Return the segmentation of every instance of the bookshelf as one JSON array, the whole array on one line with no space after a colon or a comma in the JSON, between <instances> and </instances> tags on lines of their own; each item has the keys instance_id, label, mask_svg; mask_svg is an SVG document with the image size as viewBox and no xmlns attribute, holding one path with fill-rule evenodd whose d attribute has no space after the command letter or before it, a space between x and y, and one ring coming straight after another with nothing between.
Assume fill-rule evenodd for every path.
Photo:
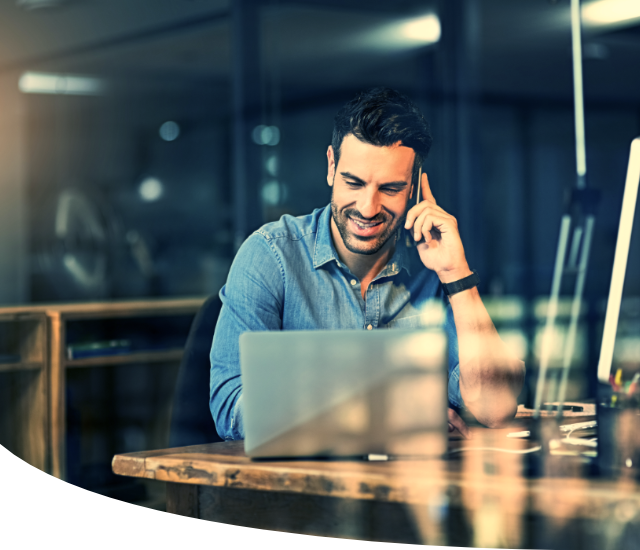
<instances>
[{"instance_id":1,"label":"bookshelf","mask_svg":"<svg viewBox=\"0 0 640 550\"><path fill-rule=\"evenodd\" d=\"M39 305L0 309L0 322L12 327L9 331L22 335L3 353L21 355L21 362L0 364L0 377L4 372L41 373L37 376L29 375L33 380L17 383L20 387L5 391L12 394L14 404L8 418L17 419L27 402L32 403L33 411L7 437L17 440L12 445L18 456L61 479L67 479L67 387L69 376L81 371L85 374L92 369L116 368L121 379L128 371L153 370L163 381L162 413L151 412L162 417L161 427L154 426L153 430L158 440L163 439L168 430L171 391L180 361L191 321L207 297L173 299L132 300L97 303L57 304ZM106 353L101 357L99 350L91 357L70 358L69 347L97 339L111 341L130 337L132 345L130 350L113 355ZM93 401L100 401L103 407L117 408L120 404L109 402L109 383L100 388ZM78 399L85 411L93 405L86 397L91 392L80 385ZM79 429L86 432L97 422L91 419L96 414L90 411L83 415L90 420L83 420ZM172 334L170 320L180 320L180 335ZM34 429L37 419L45 427L39 430ZM111 425L102 421L103 430L111 430ZM14 352L17 345L22 353Z\"/></svg>"},{"instance_id":2,"label":"bookshelf","mask_svg":"<svg viewBox=\"0 0 640 550\"><path fill-rule=\"evenodd\" d=\"M48 472L49 451L48 428L48 402L47 316L41 312L4 312L0 311L0 444L8 450L31 465Z\"/></svg>"}]
</instances>

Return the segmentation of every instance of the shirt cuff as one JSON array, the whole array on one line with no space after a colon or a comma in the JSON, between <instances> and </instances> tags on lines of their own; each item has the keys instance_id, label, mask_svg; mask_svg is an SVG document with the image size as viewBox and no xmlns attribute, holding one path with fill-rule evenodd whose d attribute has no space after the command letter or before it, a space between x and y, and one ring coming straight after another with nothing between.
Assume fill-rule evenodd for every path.
<instances>
[{"instance_id":1,"label":"shirt cuff","mask_svg":"<svg viewBox=\"0 0 640 550\"><path fill-rule=\"evenodd\" d=\"M450 374L448 382L448 400L450 405L459 410L465 408L464 402L461 395L460 388L460 378L459 365L458 363Z\"/></svg>"}]
</instances>

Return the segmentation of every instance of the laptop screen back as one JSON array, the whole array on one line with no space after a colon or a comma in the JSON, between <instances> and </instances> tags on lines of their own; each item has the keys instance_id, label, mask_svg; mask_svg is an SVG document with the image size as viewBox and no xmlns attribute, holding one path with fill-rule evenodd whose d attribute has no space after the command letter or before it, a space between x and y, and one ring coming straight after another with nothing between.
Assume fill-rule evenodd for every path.
<instances>
[{"instance_id":1,"label":"laptop screen back","mask_svg":"<svg viewBox=\"0 0 640 550\"><path fill-rule=\"evenodd\" d=\"M398 455L438 456L447 450L447 339L440 329L415 331L394 330L302 331L245 332L240 338L241 368L242 372L245 439L245 450L250 457L357 456L375 453Z\"/></svg>"}]
</instances>

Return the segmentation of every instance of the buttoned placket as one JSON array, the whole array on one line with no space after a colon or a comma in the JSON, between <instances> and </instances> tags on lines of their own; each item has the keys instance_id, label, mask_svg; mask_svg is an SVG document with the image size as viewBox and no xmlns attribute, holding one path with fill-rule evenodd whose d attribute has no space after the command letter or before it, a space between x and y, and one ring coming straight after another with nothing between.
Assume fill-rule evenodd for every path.
<instances>
[{"instance_id":1,"label":"buttoned placket","mask_svg":"<svg viewBox=\"0 0 640 550\"><path fill-rule=\"evenodd\" d=\"M366 300L364 301L365 309L365 321L364 328L367 330L373 330L374 328L378 328L379 323L380 309L379 305L380 303L380 284L375 284L372 280L366 292Z\"/></svg>"},{"instance_id":2,"label":"buttoned placket","mask_svg":"<svg viewBox=\"0 0 640 550\"><path fill-rule=\"evenodd\" d=\"M380 309L381 293L381 288L384 283L378 282L381 278L388 277L392 277L398 274L399 270L399 265L395 262L386 266L374 279L369 285L365 294L365 299L362 298L360 281L352 274L346 265L343 265L336 259L337 266L342 270L349 285L356 296L364 317L363 330L373 330L379 327L381 307Z\"/></svg>"},{"instance_id":3,"label":"buttoned placket","mask_svg":"<svg viewBox=\"0 0 640 550\"><path fill-rule=\"evenodd\" d=\"M348 286L352 289L360 306L364 319L363 330L372 330L378 328L380 320L381 309L380 305L381 299L381 290L383 283L377 282L382 278L388 278L396 276L399 272L402 264L397 261L403 262L404 255L400 254L396 251L393 256L393 262L386 265L384 269L377 275L369 285L365 294L365 299L362 298L361 289L361 283L351 272L347 266L342 264L333 250L332 258L345 278ZM316 259L314 263L315 268L322 263ZM316 236L316 245L319 232Z\"/></svg>"},{"instance_id":4,"label":"buttoned placket","mask_svg":"<svg viewBox=\"0 0 640 550\"><path fill-rule=\"evenodd\" d=\"M364 317L363 329L368 330L372 330L379 327L380 313L380 289L381 285L375 282L378 278L370 283L365 295L365 299L362 298L360 281L349 272L345 274L350 287L356 296Z\"/></svg>"}]
</instances>

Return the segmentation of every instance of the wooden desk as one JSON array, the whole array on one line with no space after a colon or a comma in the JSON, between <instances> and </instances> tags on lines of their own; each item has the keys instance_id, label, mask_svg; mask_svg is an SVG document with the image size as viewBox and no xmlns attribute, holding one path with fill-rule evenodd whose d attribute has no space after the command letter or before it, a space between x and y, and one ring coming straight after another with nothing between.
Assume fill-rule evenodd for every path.
<instances>
[{"instance_id":1,"label":"wooden desk","mask_svg":"<svg viewBox=\"0 0 640 550\"><path fill-rule=\"evenodd\" d=\"M242 441L213 444L114 456L113 469L116 474L167 481L167 511L193 517L244 526L309 534L372 540L441 545L521 548L618 548L620 541L640 530L640 495L637 484L631 480L607 481L572 478L547 478L532 480L523 477L523 454L498 453L490 450L466 450L447 460L423 460L379 462L337 461L252 461L244 455ZM474 441L451 441L451 448L492 447L525 449L528 441L506 439L506 433L513 430L490 430L474 428Z\"/></svg>"}]
</instances>

